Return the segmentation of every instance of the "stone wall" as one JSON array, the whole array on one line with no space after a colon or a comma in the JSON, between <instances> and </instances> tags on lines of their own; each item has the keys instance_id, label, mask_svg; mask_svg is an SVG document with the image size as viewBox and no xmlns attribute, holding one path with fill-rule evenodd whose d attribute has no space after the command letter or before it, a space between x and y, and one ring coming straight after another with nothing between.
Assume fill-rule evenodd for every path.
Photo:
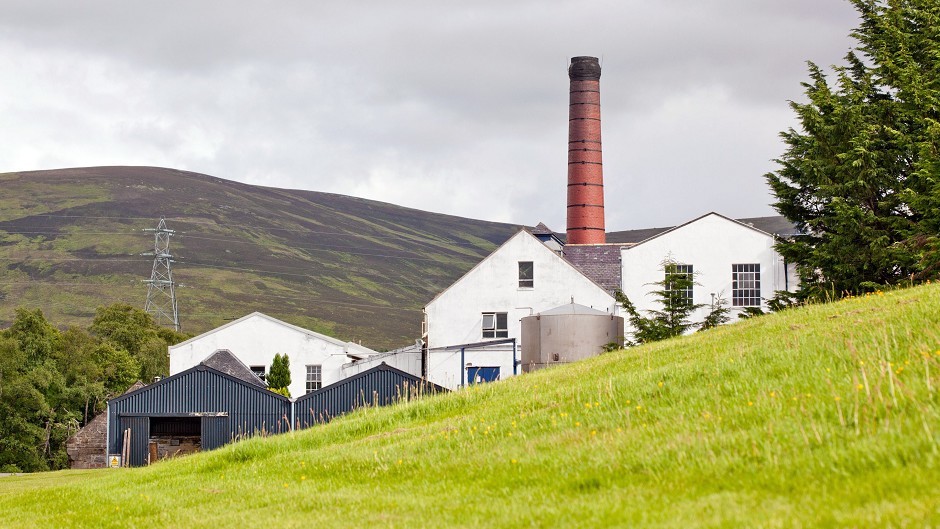
<instances>
[{"instance_id":1,"label":"stone wall","mask_svg":"<svg viewBox=\"0 0 940 529\"><path fill-rule=\"evenodd\" d=\"M97 416L67 441L66 446L69 462L69 467L73 469L106 468L107 464L106 444L107 440L107 423L106 412Z\"/></svg>"}]
</instances>

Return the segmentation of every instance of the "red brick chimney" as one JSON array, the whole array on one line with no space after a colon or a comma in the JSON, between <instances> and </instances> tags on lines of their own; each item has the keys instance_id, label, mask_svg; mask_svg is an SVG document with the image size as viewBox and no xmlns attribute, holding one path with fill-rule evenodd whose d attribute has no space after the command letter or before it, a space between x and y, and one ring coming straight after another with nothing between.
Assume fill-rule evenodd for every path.
<instances>
[{"instance_id":1,"label":"red brick chimney","mask_svg":"<svg viewBox=\"0 0 940 529\"><path fill-rule=\"evenodd\" d=\"M568 71L570 80L568 172L567 205L567 244L603 244L606 240L604 206L599 79L602 72L597 57L572 57Z\"/></svg>"}]
</instances>

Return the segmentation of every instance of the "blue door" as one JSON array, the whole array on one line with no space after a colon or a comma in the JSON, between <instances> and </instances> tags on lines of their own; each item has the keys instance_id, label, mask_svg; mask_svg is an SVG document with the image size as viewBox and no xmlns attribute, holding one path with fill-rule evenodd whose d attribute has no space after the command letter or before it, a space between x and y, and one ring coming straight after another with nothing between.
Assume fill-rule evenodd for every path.
<instances>
[{"instance_id":1,"label":"blue door","mask_svg":"<svg viewBox=\"0 0 940 529\"><path fill-rule=\"evenodd\" d=\"M467 379L470 384L474 384L490 382L499 380L500 372L500 367L467 367Z\"/></svg>"}]
</instances>

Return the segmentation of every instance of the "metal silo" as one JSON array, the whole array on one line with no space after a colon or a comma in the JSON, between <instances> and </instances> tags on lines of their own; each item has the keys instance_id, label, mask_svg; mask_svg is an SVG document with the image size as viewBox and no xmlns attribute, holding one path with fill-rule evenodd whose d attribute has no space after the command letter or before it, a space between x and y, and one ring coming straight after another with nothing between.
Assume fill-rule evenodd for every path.
<instances>
[{"instance_id":1,"label":"metal silo","mask_svg":"<svg viewBox=\"0 0 940 529\"><path fill-rule=\"evenodd\" d=\"M613 342L622 345L624 338L624 318L609 313L573 303L571 303L521 319L522 344L521 351L523 372L528 372L552 365L571 362L598 355L603 351L605 346Z\"/></svg>"}]
</instances>

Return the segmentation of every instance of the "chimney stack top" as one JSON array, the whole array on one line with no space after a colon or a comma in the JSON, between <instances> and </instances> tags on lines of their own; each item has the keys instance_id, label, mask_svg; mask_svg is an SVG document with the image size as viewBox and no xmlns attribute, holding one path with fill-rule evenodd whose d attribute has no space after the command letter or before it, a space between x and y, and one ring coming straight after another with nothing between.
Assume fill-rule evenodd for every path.
<instances>
[{"instance_id":1,"label":"chimney stack top","mask_svg":"<svg viewBox=\"0 0 940 529\"><path fill-rule=\"evenodd\" d=\"M571 57L571 63L568 69L569 77L571 81L582 80L599 80L601 75L601 68L597 57L583 56Z\"/></svg>"}]
</instances>

